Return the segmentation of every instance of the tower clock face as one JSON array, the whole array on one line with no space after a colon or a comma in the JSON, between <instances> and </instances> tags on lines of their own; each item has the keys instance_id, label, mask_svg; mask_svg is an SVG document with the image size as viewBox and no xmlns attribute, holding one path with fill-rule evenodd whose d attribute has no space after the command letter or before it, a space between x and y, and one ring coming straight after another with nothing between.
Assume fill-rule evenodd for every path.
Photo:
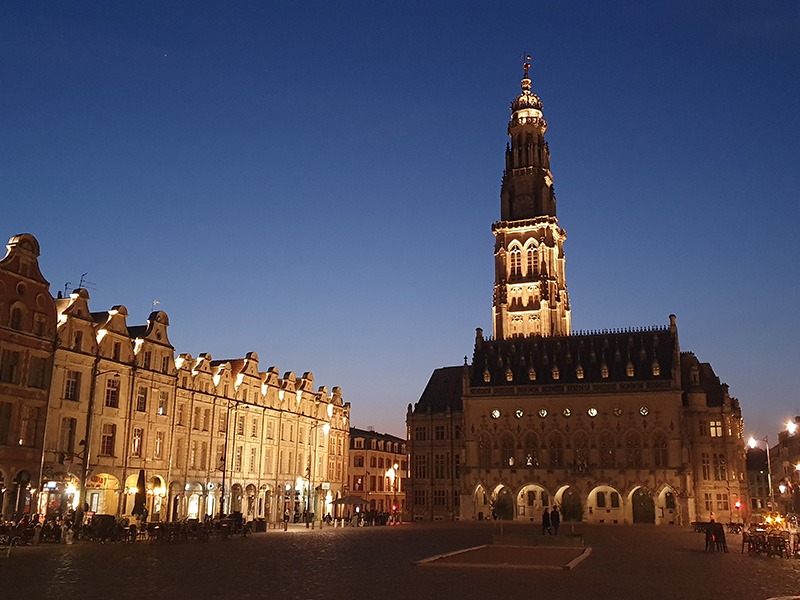
<instances>
[{"instance_id":1,"label":"tower clock face","mask_svg":"<svg viewBox=\"0 0 800 600\"><path fill-rule=\"evenodd\" d=\"M643 407L640 407L639 411L642 416L647 416L649 413L649 408L645 406L641 406Z\"/></svg>"},{"instance_id":2,"label":"tower clock face","mask_svg":"<svg viewBox=\"0 0 800 600\"><path fill-rule=\"evenodd\" d=\"M541 418L545 418L546 417L548 413L547 409L543 408L540 408L538 412L538 414Z\"/></svg>"},{"instance_id":3,"label":"tower clock face","mask_svg":"<svg viewBox=\"0 0 800 600\"><path fill-rule=\"evenodd\" d=\"M522 418L524 414L522 410L521 409L517 409L515 412L515 417L518 419Z\"/></svg>"},{"instance_id":4,"label":"tower clock face","mask_svg":"<svg viewBox=\"0 0 800 600\"><path fill-rule=\"evenodd\" d=\"M500 413L501 414L499 409L493 409L491 412L491 416L493 419L497 419L500 417Z\"/></svg>"},{"instance_id":5,"label":"tower clock face","mask_svg":"<svg viewBox=\"0 0 800 600\"><path fill-rule=\"evenodd\" d=\"M588 416L592 417L596 417L598 413L598 411L596 408L592 407L590 408L589 408L587 412Z\"/></svg>"}]
</instances>

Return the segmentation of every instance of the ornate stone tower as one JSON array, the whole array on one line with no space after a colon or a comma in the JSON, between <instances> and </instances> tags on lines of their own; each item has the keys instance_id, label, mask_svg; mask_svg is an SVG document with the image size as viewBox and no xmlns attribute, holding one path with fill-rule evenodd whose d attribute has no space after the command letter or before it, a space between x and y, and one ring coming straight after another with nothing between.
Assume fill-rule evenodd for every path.
<instances>
[{"instance_id":1,"label":"ornate stone tower","mask_svg":"<svg viewBox=\"0 0 800 600\"><path fill-rule=\"evenodd\" d=\"M556 201L550 169L549 149L544 137L547 126L539 97L531 92L530 63L525 61L520 95L511 103L512 114L508 127L510 142L506 148L506 160L501 189L501 220L493 224L492 229L495 239L495 278L493 304L494 339L535 336L562 336L571 334L571 317L566 285L563 244L567 233L557 225Z\"/></svg>"}]
</instances>

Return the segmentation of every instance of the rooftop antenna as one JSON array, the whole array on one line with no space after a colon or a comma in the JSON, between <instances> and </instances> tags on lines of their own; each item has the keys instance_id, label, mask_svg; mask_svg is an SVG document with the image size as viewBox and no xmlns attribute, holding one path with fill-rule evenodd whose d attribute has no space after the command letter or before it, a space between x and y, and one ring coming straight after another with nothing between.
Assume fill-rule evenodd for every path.
<instances>
[{"instance_id":1,"label":"rooftop antenna","mask_svg":"<svg viewBox=\"0 0 800 600\"><path fill-rule=\"evenodd\" d=\"M64 296L65 298L68 297L68 288L72 285L71 282L65 282L64 287Z\"/></svg>"},{"instance_id":2,"label":"rooftop antenna","mask_svg":"<svg viewBox=\"0 0 800 600\"><path fill-rule=\"evenodd\" d=\"M151 304L151 313L155 311L155 308L156 306L161 304L159 300L155 299L154 299Z\"/></svg>"},{"instance_id":3,"label":"rooftop antenna","mask_svg":"<svg viewBox=\"0 0 800 600\"><path fill-rule=\"evenodd\" d=\"M86 280L86 275L88 275L88 271L80 275L81 277L79 283L78 288L83 289L95 289L96 283Z\"/></svg>"}]
</instances>

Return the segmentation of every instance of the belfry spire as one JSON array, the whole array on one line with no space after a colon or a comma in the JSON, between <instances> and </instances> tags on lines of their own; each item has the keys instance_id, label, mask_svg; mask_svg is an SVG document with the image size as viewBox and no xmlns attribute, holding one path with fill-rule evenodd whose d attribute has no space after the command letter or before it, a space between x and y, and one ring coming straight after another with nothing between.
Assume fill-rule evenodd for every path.
<instances>
[{"instance_id":1,"label":"belfry spire","mask_svg":"<svg viewBox=\"0 0 800 600\"><path fill-rule=\"evenodd\" d=\"M566 239L566 232L558 226L555 197L548 145L544 138L547 127L540 98L532 92L530 56L524 56L521 92L511 104L511 114L507 131L511 141L506 148L505 168L501 188L501 220L492 226L495 239L495 281L493 306L495 339L506 339L514 337L570 335L571 330L570 310L566 287L563 243Z\"/></svg>"}]
</instances>

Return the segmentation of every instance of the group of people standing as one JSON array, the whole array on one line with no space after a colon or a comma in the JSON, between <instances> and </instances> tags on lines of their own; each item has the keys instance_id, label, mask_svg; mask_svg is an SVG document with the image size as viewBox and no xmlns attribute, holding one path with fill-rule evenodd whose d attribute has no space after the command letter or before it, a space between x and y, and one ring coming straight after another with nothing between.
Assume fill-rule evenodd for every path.
<instances>
[{"instance_id":1,"label":"group of people standing","mask_svg":"<svg viewBox=\"0 0 800 600\"><path fill-rule=\"evenodd\" d=\"M542 535L557 535L561 520L561 516L557 506L554 506L551 512L546 506L542 515Z\"/></svg>"}]
</instances>

